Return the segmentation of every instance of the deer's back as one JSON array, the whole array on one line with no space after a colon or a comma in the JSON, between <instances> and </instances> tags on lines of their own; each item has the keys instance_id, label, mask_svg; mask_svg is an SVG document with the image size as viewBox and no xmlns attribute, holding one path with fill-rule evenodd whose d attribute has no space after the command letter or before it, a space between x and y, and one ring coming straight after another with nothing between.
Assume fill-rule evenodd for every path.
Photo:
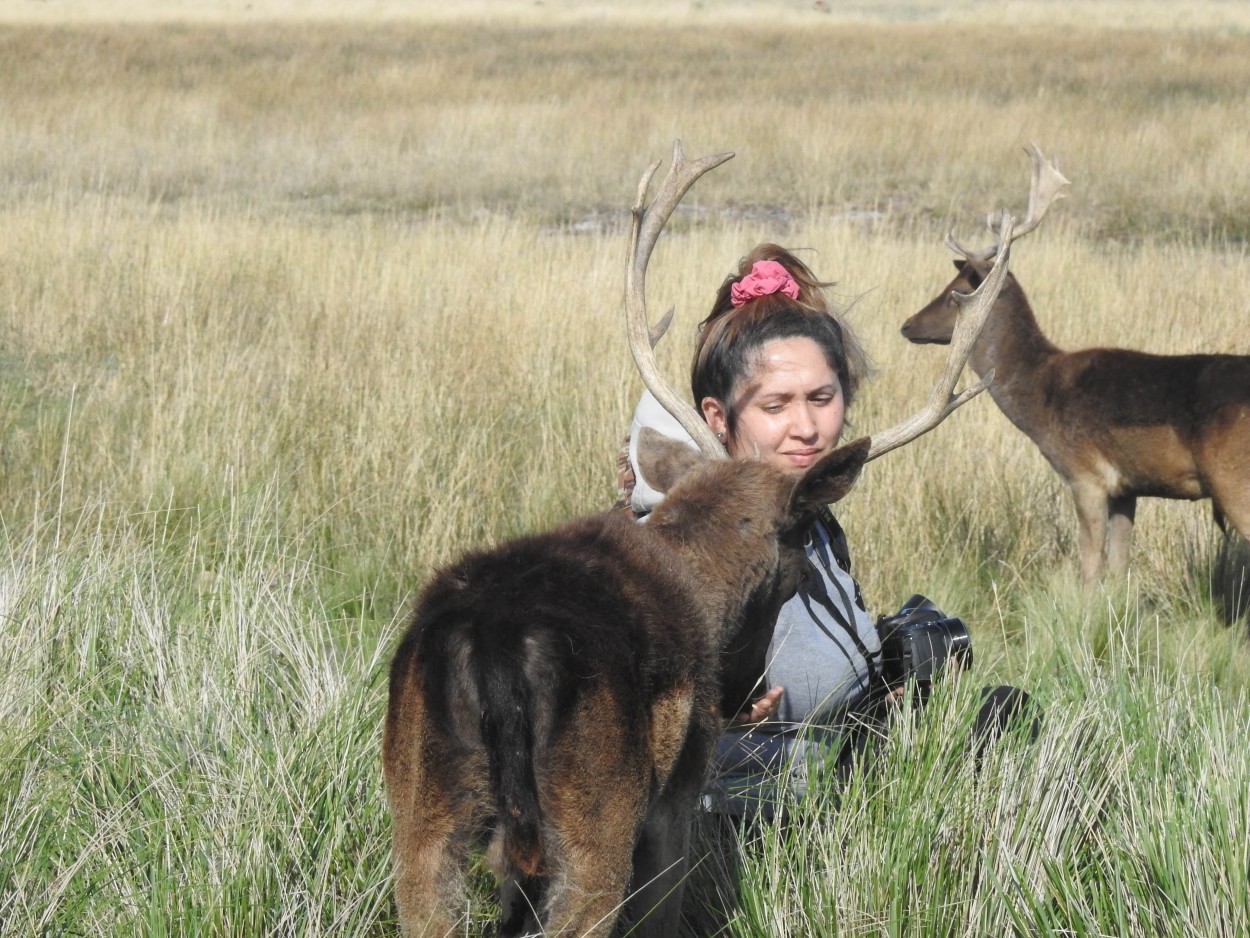
<instances>
[{"instance_id":1,"label":"deer's back","mask_svg":"<svg viewBox=\"0 0 1250 938\"><path fill-rule=\"evenodd\" d=\"M1091 349L1052 356L1036 376L1035 392L1040 416L1034 437L1047 457L1068 480L1094 475L1110 494L1198 498L1208 495L1211 450L1218 437L1220 451L1226 456L1231 445L1250 462L1250 356L1202 355L1165 356L1119 349Z\"/></svg>"},{"instance_id":2,"label":"deer's back","mask_svg":"<svg viewBox=\"0 0 1250 938\"><path fill-rule=\"evenodd\" d=\"M469 657L475 648L514 649L517 662L535 671L534 677L554 699L567 701L592 689L635 699L692 679L692 669L709 684L717 667L710 633L675 556L620 513L582 518L549 532L512 540L493 549L471 553L438 573L422 594L395 658L394 668L411 667L414 658L427 676L432 705L452 705L457 689L435 687L444 681L457 682L463 677L444 664Z\"/></svg>"}]
</instances>

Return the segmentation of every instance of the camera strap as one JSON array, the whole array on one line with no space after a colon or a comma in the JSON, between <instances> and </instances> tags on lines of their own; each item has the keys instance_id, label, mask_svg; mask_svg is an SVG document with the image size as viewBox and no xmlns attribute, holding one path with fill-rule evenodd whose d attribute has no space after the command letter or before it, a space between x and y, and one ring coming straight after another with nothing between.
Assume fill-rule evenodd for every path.
<instances>
[{"instance_id":1,"label":"camera strap","mask_svg":"<svg viewBox=\"0 0 1250 938\"><path fill-rule=\"evenodd\" d=\"M813 590L809 589L799 594L810 618L827 638L835 644L848 661L852 661L851 654L841 641L824 623L816 613L811 604L813 599L832 616L850 637L859 650L861 657L867 660L866 649L853 629L847 628L843 618L828 600L828 595L822 591L822 595L817 595ZM852 669L856 676L856 684L866 691L871 684L873 668L870 660L868 666L869 671L868 684L858 679L858 669ZM819 572L812 571L806 575L807 581L820 580Z\"/></svg>"},{"instance_id":2,"label":"camera strap","mask_svg":"<svg viewBox=\"0 0 1250 938\"><path fill-rule=\"evenodd\" d=\"M827 545L834 561L840 569L850 576L855 586L855 603L862 610L867 612L860 587L854 576L845 533L828 506L823 506L817 510L817 518L827 535Z\"/></svg>"},{"instance_id":3,"label":"camera strap","mask_svg":"<svg viewBox=\"0 0 1250 938\"><path fill-rule=\"evenodd\" d=\"M868 650L854 625L843 611L851 609L855 604L833 571L827 555L828 545L823 537L814 532L813 550L829 581L838 592L843 604L841 609L833 602L825 585L826 579L818 568L806 572L807 590L803 592L805 605L809 596L819 604L849 637L866 665L867 671L867 682L865 690L872 686L877 676L876 656ZM825 625L809 606L808 613L823 633L841 648L842 644Z\"/></svg>"}]
</instances>

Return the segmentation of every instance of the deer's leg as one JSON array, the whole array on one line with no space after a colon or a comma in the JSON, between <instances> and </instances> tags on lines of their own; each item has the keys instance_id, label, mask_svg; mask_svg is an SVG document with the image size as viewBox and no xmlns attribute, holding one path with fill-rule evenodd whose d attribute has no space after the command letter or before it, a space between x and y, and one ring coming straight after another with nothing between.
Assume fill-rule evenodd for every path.
<instances>
[{"instance_id":1,"label":"deer's leg","mask_svg":"<svg viewBox=\"0 0 1250 938\"><path fill-rule=\"evenodd\" d=\"M621 746L623 758L607 760L597 767L602 772L560 772L551 792L551 819L557 844L553 867L547 882L547 899L542 934L599 938L610 934L621 912L631 877L632 852L647 800L647 777L644 765L625 756L628 747Z\"/></svg>"},{"instance_id":2,"label":"deer's leg","mask_svg":"<svg viewBox=\"0 0 1250 938\"><path fill-rule=\"evenodd\" d=\"M661 938L677 934L680 917L682 892L689 869L690 823L698 792L688 793L671 793L653 807L644 824L634 851L632 892L627 902L627 919L634 926L629 934L646 938Z\"/></svg>"},{"instance_id":3,"label":"deer's leg","mask_svg":"<svg viewBox=\"0 0 1250 938\"><path fill-rule=\"evenodd\" d=\"M630 858L634 829L633 818L598 816L595 821L606 822L608 827L587 837L580 832L562 838L561 863L549 882L549 895L542 934L546 936L576 936L580 938L605 938L610 934L622 909L630 878ZM620 822L627 822L627 830L619 831Z\"/></svg>"},{"instance_id":4,"label":"deer's leg","mask_svg":"<svg viewBox=\"0 0 1250 938\"><path fill-rule=\"evenodd\" d=\"M536 878L520 878L509 876L501 882L498 893L501 911L498 933L503 938L511 938L515 936L540 935L542 931L539 921L539 911L544 891L544 884Z\"/></svg>"},{"instance_id":5,"label":"deer's leg","mask_svg":"<svg viewBox=\"0 0 1250 938\"><path fill-rule=\"evenodd\" d=\"M463 904L464 886L464 866L467 858L468 832L457 828L450 805L434 791L414 792L409 804L396 810L396 799L392 797L395 892L400 919L405 934L414 938L442 938L453 933Z\"/></svg>"},{"instance_id":6,"label":"deer's leg","mask_svg":"<svg viewBox=\"0 0 1250 938\"><path fill-rule=\"evenodd\" d=\"M1229 525L1239 533L1243 539L1250 541L1250 482L1242 480L1239 489L1236 485L1228 486L1228 491L1219 490L1213 493L1213 514L1222 531L1227 535Z\"/></svg>"},{"instance_id":7,"label":"deer's leg","mask_svg":"<svg viewBox=\"0 0 1250 938\"><path fill-rule=\"evenodd\" d=\"M1136 508L1136 498L1131 496L1121 496L1108 499L1107 566L1110 573L1114 576L1121 576L1127 568Z\"/></svg>"},{"instance_id":8,"label":"deer's leg","mask_svg":"<svg viewBox=\"0 0 1250 938\"><path fill-rule=\"evenodd\" d=\"M1078 518L1082 579L1088 585L1097 579L1102 570L1107 533L1110 507L1106 493L1099 486L1076 483L1071 486Z\"/></svg>"},{"instance_id":9,"label":"deer's leg","mask_svg":"<svg viewBox=\"0 0 1250 938\"><path fill-rule=\"evenodd\" d=\"M392 689L383 736L382 763L392 821L395 894L401 923L407 935L438 938L452 933L463 905L464 871L470 841L468 817L458 817L450 793L457 771L441 753L438 730L430 725L423 690L415 670L411 669Z\"/></svg>"},{"instance_id":10,"label":"deer's leg","mask_svg":"<svg viewBox=\"0 0 1250 938\"><path fill-rule=\"evenodd\" d=\"M620 913L630 880L632 851L647 805L652 769L644 741L637 736L636 713L622 709L605 689L584 696L576 712L569 715L569 725L549 754L545 807L553 836L552 865L548 879L543 934L595 938L609 935Z\"/></svg>"}]
</instances>

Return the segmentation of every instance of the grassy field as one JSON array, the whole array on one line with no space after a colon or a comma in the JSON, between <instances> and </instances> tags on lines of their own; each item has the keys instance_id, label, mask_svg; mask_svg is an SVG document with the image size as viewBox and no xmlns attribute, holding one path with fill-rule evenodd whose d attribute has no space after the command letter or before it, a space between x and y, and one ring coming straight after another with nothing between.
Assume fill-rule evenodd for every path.
<instances>
[{"instance_id":1,"label":"grassy field","mask_svg":"<svg viewBox=\"0 0 1250 938\"><path fill-rule=\"evenodd\" d=\"M738 151L691 193L651 264L651 307L679 311L662 361L681 381L693 332L722 276L760 239L799 247L836 289L878 367L851 417L867 433L914 410L939 369L939 352L906 344L897 327L941 287L950 269L945 230L974 243L987 210L1024 207L1029 140L1058 155L1073 192L1012 257L1045 330L1063 347L1113 343L1157 352L1250 351L1244 328L1250 311L1250 14L1222 3L832 4L668 4L477 3L440 16L430 4L58 2L0 5L0 655L0 935L393 935L388 828L377 758L385 666L406 605L432 569L466 549L611 504L615 452L640 387L625 352L620 304L629 205L641 170L682 137L689 154ZM918 727L899 730L879 767L748 854L735 935L1245 934L1250 903L1250 658L1244 630L1222 625L1208 584L1219 541L1205 504L1142 503L1129 580L1085 595L1076 582L1075 517L1066 492L1030 443L984 397L925 439L872 465L840 510L870 606L882 612L919 589L972 625L979 681L1017 683L1033 691L1048 715L1038 744L995 751L975 779L956 742L975 689L954 688Z\"/></svg>"}]
</instances>

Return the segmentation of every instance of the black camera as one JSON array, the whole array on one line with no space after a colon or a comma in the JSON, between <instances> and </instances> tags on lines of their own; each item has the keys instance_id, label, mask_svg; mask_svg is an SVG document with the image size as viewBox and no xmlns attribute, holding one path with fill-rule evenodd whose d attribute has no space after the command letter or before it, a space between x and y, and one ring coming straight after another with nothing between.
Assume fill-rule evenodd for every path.
<instances>
[{"instance_id":1,"label":"black camera","mask_svg":"<svg viewBox=\"0 0 1250 938\"><path fill-rule=\"evenodd\" d=\"M916 594L906 601L897 613L879 617L877 625L882 651L882 676L888 686L898 686L913 678L922 685L930 684L934 676L952 658L957 659L963 667L971 666L973 657L970 636L961 619L947 616L933 602L922 595Z\"/></svg>"}]
</instances>

